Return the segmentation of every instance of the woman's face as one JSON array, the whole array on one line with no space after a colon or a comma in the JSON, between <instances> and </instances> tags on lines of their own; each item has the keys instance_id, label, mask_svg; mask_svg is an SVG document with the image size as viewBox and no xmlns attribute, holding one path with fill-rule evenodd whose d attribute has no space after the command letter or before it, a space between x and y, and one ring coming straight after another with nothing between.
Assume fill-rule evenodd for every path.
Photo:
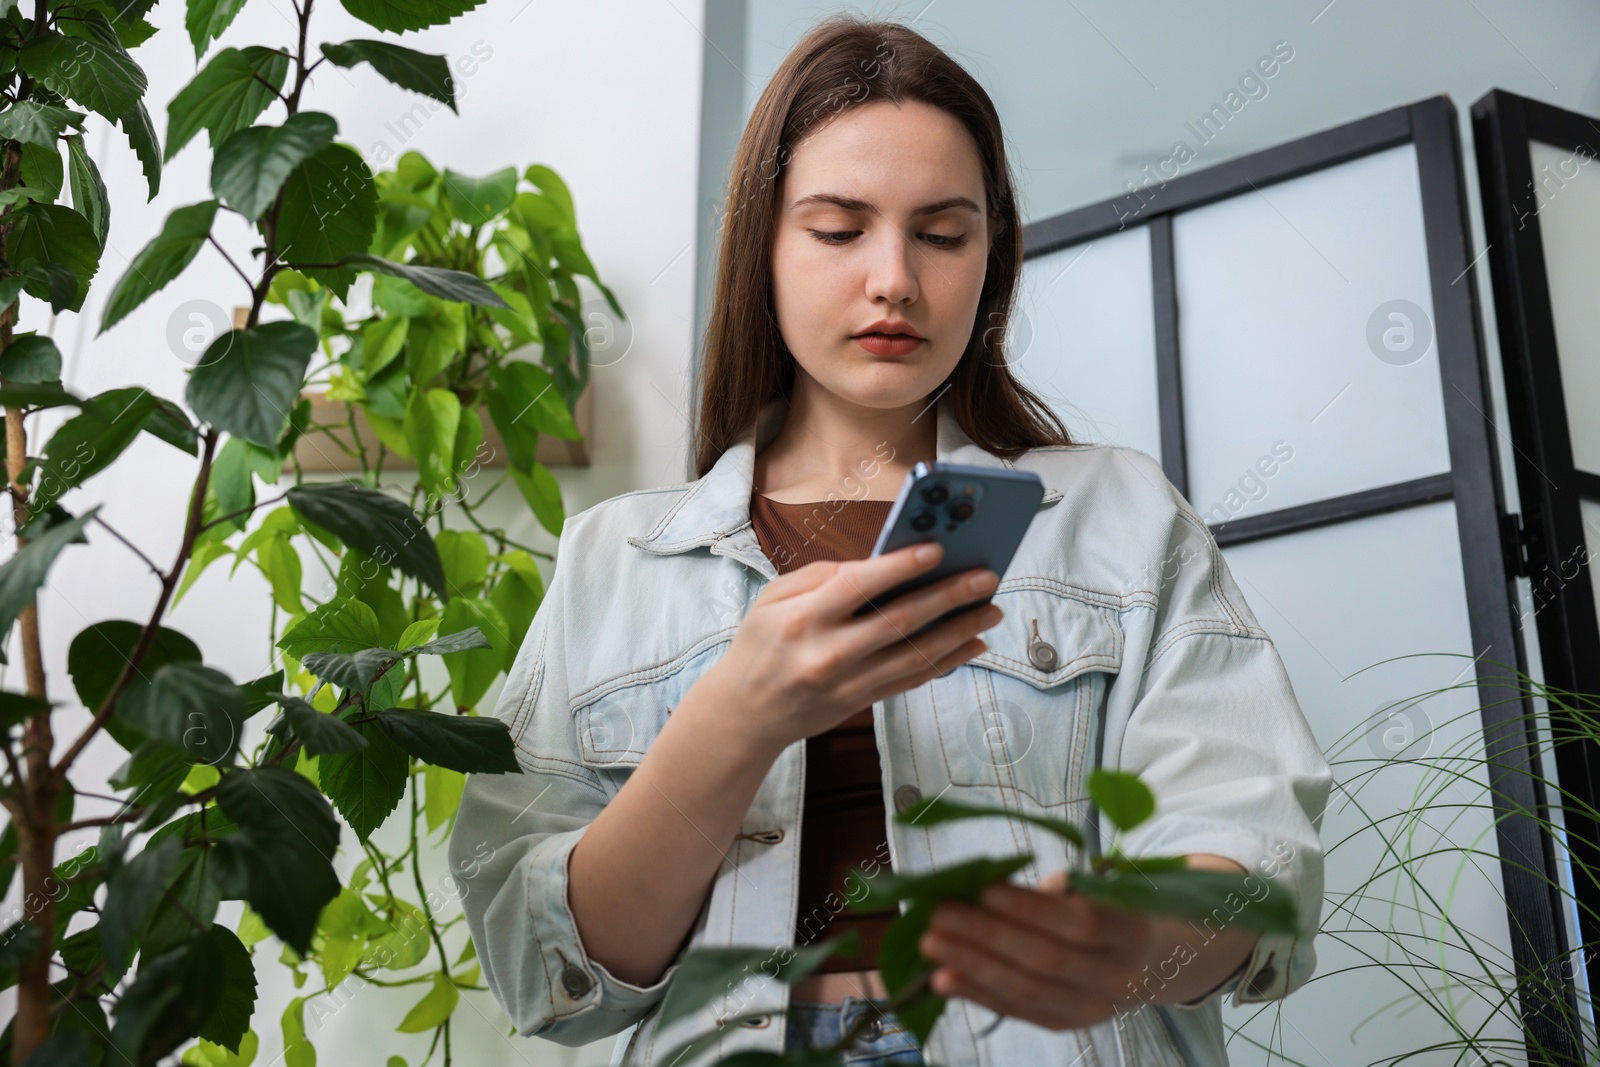
<instances>
[{"instance_id":1,"label":"woman's face","mask_svg":"<svg viewBox=\"0 0 1600 1067\"><path fill-rule=\"evenodd\" d=\"M983 179L976 147L966 129L951 115L920 101L876 102L848 110L798 144L780 178L778 215L772 253L775 304L780 331L801 372L843 400L876 410L906 406L932 393L954 369L970 338L986 270L989 240ZM888 340L871 332L884 320L923 338Z\"/></svg>"}]
</instances>

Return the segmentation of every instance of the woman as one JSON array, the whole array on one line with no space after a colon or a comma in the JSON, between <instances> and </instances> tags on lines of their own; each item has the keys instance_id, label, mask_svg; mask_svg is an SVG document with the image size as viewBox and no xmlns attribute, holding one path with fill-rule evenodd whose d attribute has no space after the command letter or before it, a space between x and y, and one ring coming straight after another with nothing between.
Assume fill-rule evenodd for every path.
<instances>
[{"instance_id":1,"label":"woman","mask_svg":"<svg viewBox=\"0 0 1600 1067\"><path fill-rule=\"evenodd\" d=\"M832 1044L864 1014L872 1019L848 1061L860 1065L925 1062L893 1012L874 961L893 915L843 910L877 869L928 870L975 856L1033 851L1035 862L975 907L943 905L919 948L936 965L932 988L950 998L927 1055L940 1064L1225 1063L1219 1005L1284 997L1310 977L1322 885L1319 822L1331 779L1272 643L1250 612L1204 525L1145 453L1076 442L1007 368L1003 331L1021 272L1020 223L995 109L981 87L943 51L902 25L836 17L818 25L793 49L757 103L735 158L702 368L695 482L625 494L567 519L553 580L496 708L516 736L524 774L470 778L451 842L452 861L487 982L521 1032L577 1045L636 1026L612 1062L656 1063L687 1038L718 1028L717 1059L740 1049L795 1050ZM891 819L927 794L1086 820L1084 778L1096 763L1140 772L1158 793L1158 815L1118 841L1127 854L1185 854L1191 866L1250 873L1294 895L1303 922L1299 935L1258 936L1226 920L1196 924L1123 912L1070 891L1071 851L1015 820L974 820L921 829ZM984 569L953 576L857 618L856 607L937 562L914 548L866 559L906 471L933 459L1034 470L1047 492L1002 586ZM653 1011L691 946L800 946L853 930L862 946L788 989L765 967L704 1012L661 1028ZM919 637L906 638L928 620L992 595Z\"/></svg>"}]
</instances>

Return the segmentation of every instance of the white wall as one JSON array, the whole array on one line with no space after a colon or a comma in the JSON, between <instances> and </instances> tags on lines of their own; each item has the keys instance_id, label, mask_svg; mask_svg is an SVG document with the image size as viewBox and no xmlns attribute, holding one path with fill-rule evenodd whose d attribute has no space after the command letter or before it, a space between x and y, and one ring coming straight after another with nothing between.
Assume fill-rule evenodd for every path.
<instances>
[{"instance_id":1,"label":"white wall","mask_svg":"<svg viewBox=\"0 0 1600 1067\"><path fill-rule=\"evenodd\" d=\"M699 0L490 0L448 26L404 36L403 44L476 65L456 69L460 116L388 84L366 67L348 72L324 63L302 105L338 117L342 137L373 159L413 148L468 175L541 161L559 171L573 191L583 238L594 263L625 309L632 338L624 357L596 371L595 463L589 469L557 468L570 514L623 491L682 480L687 434L684 382L691 344L702 36ZM52 332L64 352L66 385L83 394L137 383L181 402L187 365L166 341L170 322L188 323L186 301L202 300L222 310L247 301L243 284L213 249L205 249L182 277L103 337L94 336L109 289L173 208L208 198L209 153L202 134L170 164L155 202L147 204L144 178L120 133L95 118L88 140L111 192L111 236L98 279L81 315L64 314L52 323L48 307L25 298L20 328ZM39 598L50 697L75 700L64 665L69 642L83 627L103 619L147 619L159 584L147 568L103 530L91 529L91 543L67 550ZM175 556L197 461L146 435L114 467L62 500L74 514L102 503L102 516L165 568ZM242 567L232 582L218 563L166 620L199 642L208 663L243 681L274 669L268 637L270 595L253 567ZM422 991L368 988L342 1010L306 1013L324 1062L381 1063L393 1053L416 1065L427 1052L427 1037L392 1033L393 1025ZM609 1040L579 1052L537 1040L504 1037L510 1025L487 993L468 994L456 1015L456 1062L561 1064L609 1062ZM161 31L135 53L151 79L147 102L164 138L167 102L196 70L179 0L164 0L151 15ZM271 1063L282 1045L277 1014L295 990L266 942L256 951L262 984L253 1025L263 1040L259 1064ZM288 0L252 0L221 43L291 45L294 15ZM535 546L554 547L508 483L485 507L484 520ZM315 0L313 42L378 36L330 0ZM99 791L124 754L103 738L89 747L76 778L82 788ZM253 235L233 217L218 230L235 256L246 256ZM47 412L29 426L32 453L62 419ZM4 688L22 690L19 643L12 641ZM342 868L353 867L360 850L347 830L342 837ZM57 716L68 742L86 717L81 711ZM303 549L308 591L328 577ZM428 856L431 884L445 873L441 848ZM93 840L82 833L63 843L63 858ZM103 813L110 805L84 798L79 813ZM398 812L382 837L400 841ZM16 884L5 903L8 916L21 898ZM239 905L225 902L221 917L232 923ZM0 996L0 1015L15 1010L9 993ZM278 122L282 108L274 107L260 121ZM410 475L385 478L409 490Z\"/></svg>"}]
</instances>

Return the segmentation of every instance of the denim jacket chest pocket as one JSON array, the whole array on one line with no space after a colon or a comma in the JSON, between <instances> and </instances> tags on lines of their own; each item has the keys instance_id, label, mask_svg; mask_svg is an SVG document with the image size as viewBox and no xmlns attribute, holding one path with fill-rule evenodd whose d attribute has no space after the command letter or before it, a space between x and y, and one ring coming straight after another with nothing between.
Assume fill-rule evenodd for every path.
<instances>
[{"instance_id":1,"label":"denim jacket chest pocket","mask_svg":"<svg viewBox=\"0 0 1600 1067\"><path fill-rule=\"evenodd\" d=\"M943 768L951 785L1001 794L991 799L1028 805L1031 810L1069 818L1081 817L1086 795L1085 778L1094 767L1100 715L1111 680L1122 669L1123 635L1115 607L1089 600L1098 594L1073 592L1050 578L1023 578L1004 581L993 600L1006 613L1001 622L980 635L989 647L984 653L924 688Z\"/></svg>"},{"instance_id":2,"label":"denim jacket chest pocket","mask_svg":"<svg viewBox=\"0 0 1600 1067\"><path fill-rule=\"evenodd\" d=\"M705 640L697 644L695 653L659 668L629 671L594 687L574 698L571 716L577 742L576 757L588 768L601 773L612 794L639 763L666 724L671 711L721 652L723 647L704 648Z\"/></svg>"}]
</instances>

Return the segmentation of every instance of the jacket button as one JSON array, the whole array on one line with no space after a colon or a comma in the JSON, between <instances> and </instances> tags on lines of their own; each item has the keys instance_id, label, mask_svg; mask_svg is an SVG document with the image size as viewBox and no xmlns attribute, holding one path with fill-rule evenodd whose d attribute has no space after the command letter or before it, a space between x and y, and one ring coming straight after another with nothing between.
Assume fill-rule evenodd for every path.
<instances>
[{"instance_id":1,"label":"jacket button","mask_svg":"<svg viewBox=\"0 0 1600 1067\"><path fill-rule=\"evenodd\" d=\"M864 1030L860 1036L865 1040L869 1042L878 1040L882 1035L882 1019L879 1017L873 1019Z\"/></svg>"},{"instance_id":2,"label":"jacket button","mask_svg":"<svg viewBox=\"0 0 1600 1067\"><path fill-rule=\"evenodd\" d=\"M1036 636L1029 644L1028 655L1031 663L1040 670L1051 670L1056 666L1057 654L1054 646Z\"/></svg>"},{"instance_id":3,"label":"jacket button","mask_svg":"<svg viewBox=\"0 0 1600 1067\"><path fill-rule=\"evenodd\" d=\"M905 812L922 800L922 793L917 787L910 785L905 785L896 789L894 796L895 805L898 812Z\"/></svg>"},{"instance_id":4,"label":"jacket button","mask_svg":"<svg viewBox=\"0 0 1600 1067\"><path fill-rule=\"evenodd\" d=\"M574 998L582 997L590 991L593 986L593 981L587 973L575 964L569 964L562 973L561 979L563 987L570 996Z\"/></svg>"}]
</instances>

